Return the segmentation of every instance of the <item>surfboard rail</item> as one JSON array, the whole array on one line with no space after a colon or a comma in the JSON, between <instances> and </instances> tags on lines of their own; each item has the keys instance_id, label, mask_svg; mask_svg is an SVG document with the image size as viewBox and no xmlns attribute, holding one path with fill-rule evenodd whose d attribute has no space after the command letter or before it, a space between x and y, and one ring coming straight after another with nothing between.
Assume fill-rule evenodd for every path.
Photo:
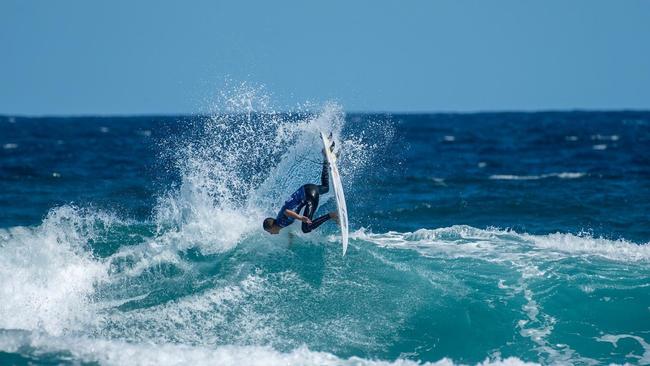
<instances>
[{"instance_id":1,"label":"surfboard rail","mask_svg":"<svg viewBox=\"0 0 650 366\"><path fill-rule=\"evenodd\" d=\"M341 233L342 248L343 250L342 254L345 255L347 251L349 236L347 209L343 187L337 165L336 157L329 149L331 143L328 137L322 131L320 132L324 147L325 155L330 167L330 175L332 182L332 187L334 191Z\"/></svg>"}]
</instances>

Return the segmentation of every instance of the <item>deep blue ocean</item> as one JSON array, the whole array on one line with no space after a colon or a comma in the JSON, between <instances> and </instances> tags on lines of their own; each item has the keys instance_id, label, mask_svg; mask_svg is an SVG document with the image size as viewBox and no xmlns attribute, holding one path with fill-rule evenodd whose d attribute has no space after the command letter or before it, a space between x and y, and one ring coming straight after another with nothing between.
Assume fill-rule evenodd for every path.
<instances>
[{"instance_id":1,"label":"deep blue ocean","mask_svg":"<svg viewBox=\"0 0 650 366\"><path fill-rule=\"evenodd\" d=\"M0 364L95 364L324 365L505 364L650 364L650 112L581 112L433 114L352 114L333 104L308 113L247 113L243 111L191 116L38 118L0 116ZM318 182L320 171L319 130L332 131L340 153L339 162L349 211L351 239L347 255L343 257L336 224L330 221L311 234L302 234L297 223L273 237L261 230L262 218L275 215L287 196L302 184ZM335 208L331 193L323 197L317 214Z\"/></svg>"}]
</instances>

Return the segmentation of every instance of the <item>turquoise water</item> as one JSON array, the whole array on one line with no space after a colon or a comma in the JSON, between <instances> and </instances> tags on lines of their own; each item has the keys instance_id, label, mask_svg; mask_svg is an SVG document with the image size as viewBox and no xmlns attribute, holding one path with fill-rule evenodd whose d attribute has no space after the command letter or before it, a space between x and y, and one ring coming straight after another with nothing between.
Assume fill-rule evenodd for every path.
<instances>
[{"instance_id":1,"label":"turquoise water","mask_svg":"<svg viewBox=\"0 0 650 366\"><path fill-rule=\"evenodd\" d=\"M331 104L312 114L235 113L201 117L32 119L8 117L0 118L0 203L0 364L44 363L155 364L459 364L592 364L615 363L650 364L650 221L649 114L641 112L435 115L346 115L340 107ZM319 179L318 129L331 129L341 149L340 167L348 199L352 234L348 254L343 258L335 224L329 223L308 236L295 227L275 237L261 231L261 219L273 214L296 186ZM319 212L334 208L331 197L322 202Z\"/></svg>"}]
</instances>

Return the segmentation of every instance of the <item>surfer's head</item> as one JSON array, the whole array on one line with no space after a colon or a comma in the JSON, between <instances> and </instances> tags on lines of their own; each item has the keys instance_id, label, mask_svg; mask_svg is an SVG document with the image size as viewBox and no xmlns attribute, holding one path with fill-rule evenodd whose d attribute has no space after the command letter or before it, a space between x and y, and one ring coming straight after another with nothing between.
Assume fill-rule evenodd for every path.
<instances>
[{"instance_id":1,"label":"surfer's head","mask_svg":"<svg viewBox=\"0 0 650 366\"><path fill-rule=\"evenodd\" d=\"M281 228L280 226L276 224L275 219L268 217L263 222L263 226L264 230L271 234L278 234Z\"/></svg>"}]
</instances>

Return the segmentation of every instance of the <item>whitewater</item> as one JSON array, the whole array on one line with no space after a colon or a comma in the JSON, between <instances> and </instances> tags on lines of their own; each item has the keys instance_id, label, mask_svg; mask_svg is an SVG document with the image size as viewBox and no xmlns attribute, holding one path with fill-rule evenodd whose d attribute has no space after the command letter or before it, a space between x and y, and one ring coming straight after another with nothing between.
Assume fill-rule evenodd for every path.
<instances>
[{"instance_id":1,"label":"whitewater","mask_svg":"<svg viewBox=\"0 0 650 366\"><path fill-rule=\"evenodd\" d=\"M563 144L584 143L579 166L547 165L537 171L523 170L505 161L499 166L476 136L491 136L492 127L464 136L468 126L433 124L426 137L426 117L415 124L413 136L400 133L410 123L385 115L349 116L334 102L309 111L275 113L253 91L226 97L221 110L185 121L173 118L173 128L154 128L149 120L128 131L133 141L148 141L151 150L138 150L138 143L124 142L127 122L99 120L70 126L68 132L87 140L95 137L115 150L99 152L116 158L106 165L132 176L117 190L108 179L93 186L107 193L100 198L75 186L100 174L82 167L34 169L34 186L53 195L48 201L74 196L28 217L39 217L36 223L3 221L0 243L0 363L98 363L104 365L306 365L474 365L650 363L650 253L645 228L626 230L626 222L596 225L576 220L594 207L559 206L565 196L591 189L604 174L589 166L587 154L609 153L630 136L621 131L585 131L582 140L571 126L556 139ZM298 228L274 237L261 231L261 219L274 214L283 200L299 185L319 179L319 130L331 130L341 152L339 162L350 209L351 240L347 255L342 257L337 227L331 222L312 234L302 234ZM35 128L29 121L2 119L6 181L24 182L28 173L9 169L31 153L26 148L32 141L11 131ZM501 189L521 205L503 204L501 213L463 210L477 190L488 196ZM161 161L154 173L164 175L155 184L137 183L141 173L128 158L149 164L142 151ZM594 136L612 136L607 150L593 149ZM628 220L647 225L644 206L639 213L630 207ZM75 145L69 134L51 138L52 147ZM543 190L561 195L548 197L544 207L531 192ZM422 146L437 145L451 154L428 154ZM644 175L633 189L643 198L647 183ZM445 167L451 156L473 168ZM535 139L528 130L526 138L510 140L508 147ZM647 126L624 116L626 121L647 134ZM334 201L328 196L319 210L333 209ZM531 220L521 203L539 215ZM18 198L8 204L22 213ZM151 203L141 211L139 201ZM457 199L459 206L444 206Z\"/></svg>"}]
</instances>

